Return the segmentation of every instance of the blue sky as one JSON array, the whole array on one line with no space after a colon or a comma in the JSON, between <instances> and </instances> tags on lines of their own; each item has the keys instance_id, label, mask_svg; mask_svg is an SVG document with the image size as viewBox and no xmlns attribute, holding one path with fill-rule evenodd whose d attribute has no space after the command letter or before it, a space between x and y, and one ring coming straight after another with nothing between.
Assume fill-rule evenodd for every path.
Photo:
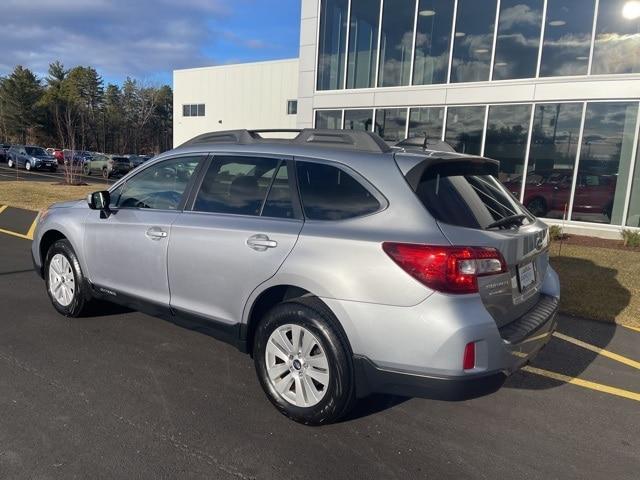
<instances>
[{"instance_id":1,"label":"blue sky","mask_svg":"<svg viewBox=\"0 0 640 480\"><path fill-rule=\"evenodd\" d=\"M298 53L299 34L300 0L2 0L2 26L0 33L0 75L6 75L18 64L31 68L40 76L44 75L50 62L61 60L67 68L77 65L94 66L107 82L121 83L128 75L152 83L171 83L172 69L296 57Z\"/></svg>"}]
</instances>

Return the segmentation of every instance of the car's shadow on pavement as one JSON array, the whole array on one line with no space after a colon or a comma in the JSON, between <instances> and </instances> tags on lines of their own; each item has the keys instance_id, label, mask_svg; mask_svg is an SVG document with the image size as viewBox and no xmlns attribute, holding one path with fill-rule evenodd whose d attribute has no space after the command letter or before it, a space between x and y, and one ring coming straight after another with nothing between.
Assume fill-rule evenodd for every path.
<instances>
[{"instance_id":1,"label":"car's shadow on pavement","mask_svg":"<svg viewBox=\"0 0 640 480\"><path fill-rule=\"evenodd\" d=\"M559 257L554 259L555 266L562 278L562 272L589 271L598 279L600 290L596 292L590 291L582 286L579 277L569 284L566 279L562 286L564 294L591 296L601 297L601 304L606 306L606 317L611 323L600 322L562 315L558 323L557 333L531 363L534 367L558 373L570 377L580 377L599 355L597 351L590 350L566 340L566 336L601 349L606 349L611 342L617 329L613 319L628 306L631 299L631 292L621 285L616 278L617 270L599 266L588 260L570 257ZM505 384L505 388L532 389L543 389L554 388L565 383L559 380L520 374L516 374L509 378ZM563 299L561 296L561 309Z\"/></svg>"},{"instance_id":2,"label":"car's shadow on pavement","mask_svg":"<svg viewBox=\"0 0 640 480\"><path fill-rule=\"evenodd\" d=\"M134 312L132 309L110 302L102 300L95 299L90 302L87 312L83 316L88 318L93 316L93 318L117 315Z\"/></svg>"}]
</instances>

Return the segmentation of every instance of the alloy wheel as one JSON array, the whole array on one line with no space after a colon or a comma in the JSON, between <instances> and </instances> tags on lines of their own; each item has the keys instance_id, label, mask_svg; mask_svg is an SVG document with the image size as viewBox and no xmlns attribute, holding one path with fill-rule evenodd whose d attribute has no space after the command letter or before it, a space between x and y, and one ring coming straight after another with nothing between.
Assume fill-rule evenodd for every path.
<instances>
[{"instance_id":1,"label":"alloy wheel","mask_svg":"<svg viewBox=\"0 0 640 480\"><path fill-rule=\"evenodd\" d=\"M49 289L51 294L59 304L65 307L69 306L72 302L76 292L75 277L70 263L64 255L60 254L56 254L51 260L49 266Z\"/></svg>"},{"instance_id":2,"label":"alloy wheel","mask_svg":"<svg viewBox=\"0 0 640 480\"><path fill-rule=\"evenodd\" d=\"M298 407L311 407L319 403L325 395L329 384L330 372L328 360L321 342L311 331L299 325L287 324L279 327L273 331L268 340L265 352L265 358L267 373L269 380L278 393L288 402Z\"/></svg>"}]
</instances>

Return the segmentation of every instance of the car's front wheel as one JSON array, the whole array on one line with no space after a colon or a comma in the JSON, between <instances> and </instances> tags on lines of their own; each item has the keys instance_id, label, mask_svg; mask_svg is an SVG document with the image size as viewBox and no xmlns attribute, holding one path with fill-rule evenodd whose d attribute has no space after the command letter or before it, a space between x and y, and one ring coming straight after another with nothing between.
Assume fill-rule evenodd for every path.
<instances>
[{"instance_id":1,"label":"car's front wheel","mask_svg":"<svg viewBox=\"0 0 640 480\"><path fill-rule=\"evenodd\" d=\"M78 317L84 312L90 296L78 260L72 247L67 239L56 241L48 251L45 262L45 278L47 291L54 308L63 315L71 317Z\"/></svg>"},{"instance_id":2,"label":"car's front wheel","mask_svg":"<svg viewBox=\"0 0 640 480\"><path fill-rule=\"evenodd\" d=\"M7 162L7 166L10 168L13 168L14 164L14 163L13 159L9 158Z\"/></svg>"},{"instance_id":3,"label":"car's front wheel","mask_svg":"<svg viewBox=\"0 0 640 480\"><path fill-rule=\"evenodd\" d=\"M31 164L30 161L26 161L25 165L25 169L28 171L30 171L32 167L31 168Z\"/></svg>"},{"instance_id":4,"label":"car's front wheel","mask_svg":"<svg viewBox=\"0 0 640 480\"><path fill-rule=\"evenodd\" d=\"M284 302L274 307L263 319L257 329L254 339L254 361L260 382L269 399L281 413L298 422L309 425L318 425L332 423L346 414L354 403L355 389L353 366L350 350L333 314L316 298L304 297L299 299Z\"/></svg>"}]
</instances>

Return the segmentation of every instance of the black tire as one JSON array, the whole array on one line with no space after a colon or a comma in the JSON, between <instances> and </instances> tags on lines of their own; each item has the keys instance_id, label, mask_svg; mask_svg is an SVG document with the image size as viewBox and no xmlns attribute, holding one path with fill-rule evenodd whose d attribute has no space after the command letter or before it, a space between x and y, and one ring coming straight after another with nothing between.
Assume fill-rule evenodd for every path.
<instances>
[{"instance_id":1,"label":"black tire","mask_svg":"<svg viewBox=\"0 0 640 480\"><path fill-rule=\"evenodd\" d=\"M107 168L103 168L102 171L102 177L105 179L109 179L110 175L110 174Z\"/></svg>"},{"instance_id":2,"label":"black tire","mask_svg":"<svg viewBox=\"0 0 640 480\"><path fill-rule=\"evenodd\" d=\"M528 202L526 206L527 210L536 217L544 217L548 213L548 209L546 203L544 199L540 197L536 197Z\"/></svg>"},{"instance_id":3,"label":"black tire","mask_svg":"<svg viewBox=\"0 0 640 480\"><path fill-rule=\"evenodd\" d=\"M83 169L83 171L84 175L89 176L91 175L91 168L89 166L85 166Z\"/></svg>"},{"instance_id":4,"label":"black tire","mask_svg":"<svg viewBox=\"0 0 640 480\"><path fill-rule=\"evenodd\" d=\"M253 355L256 371L262 387L270 401L282 414L295 421L307 425L321 425L333 423L348 413L355 401L355 378L351 351L343 332L338 326L338 321L329 309L320 301L313 297L303 297L281 303L272 308L262 319L255 332L253 344ZM329 362L330 375L326 393L319 403L311 407L300 407L288 402L277 391L268 377L265 358L266 344L272 332L277 328L286 324L297 324L309 330L321 343Z\"/></svg>"},{"instance_id":5,"label":"black tire","mask_svg":"<svg viewBox=\"0 0 640 480\"><path fill-rule=\"evenodd\" d=\"M55 309L60 313L68 317L79 317L84 313L91 298L88 285L84 277L76 255L69 241L65 239L57 241L52 245L47 253L45 261L44 273L47 293ZM71 266L75 284L75 289L71 303L65 306L58 302L51 292L50 287L50 276L49 274L51 261L56 254L64 255Z\"/></svg>"}]
</instances>

